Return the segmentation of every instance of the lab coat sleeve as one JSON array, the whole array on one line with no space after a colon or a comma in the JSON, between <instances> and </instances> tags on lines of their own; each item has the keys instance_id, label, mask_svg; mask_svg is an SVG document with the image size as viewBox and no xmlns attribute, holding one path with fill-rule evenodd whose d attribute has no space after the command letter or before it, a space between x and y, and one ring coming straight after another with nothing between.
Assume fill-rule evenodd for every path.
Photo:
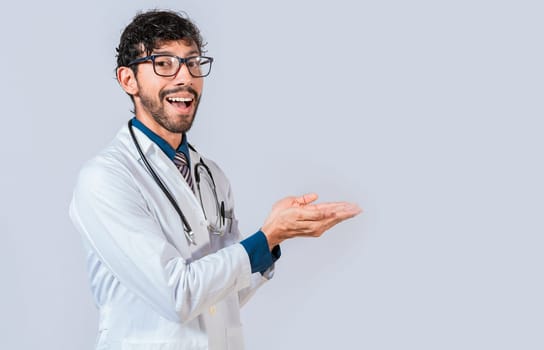
<instances>
[{"instance_id":1,"label":"lab coat sleeve","mask_svg":"<svg viewBox=\"0 0 544 350\"><path fill-rule=\"evenodd\" d=\"M70 208L71 217L75 225L90 243L95 252L116 278L130 290L148 303L165 318L181 323L191 320L210 306L225 298L228 294L245 289L251 285L252 276L248 257L243 247L239 244L233 244L207 256L189 263L183 259L179 252L165 237L159 225L153 218L142 195L127 170L107 164L89 164L81 172L74 193Z\"/></svg>"},{"instance_id":2,"label":"lab coat sleeve","mask_svg":"<svg viewBox=\"0 0 544 350\"><path fill-rule=\"evenodd\" d=\"M243 289L238 292L239 301L240 307L246 304L256 292L258 288L273 277L275 268L274 264L262 274L258 272L252 274L251 277L250 285ZM234 234L237 238L238 242L239 241L245 238L240 232L238 225L238 222L235 217L234 210L235 203L232 189L229 182L226 177L221 170L216 164L212 162L214 167L224 178L225 182L229 184L227 194L227 203L229 203L233 223L229 234Z\"/></svg>"},{"instance_id":3,"label":"lab coat sleeve","mask_svg":"<svg viewBox=\"0 0 544 350\"><path fill-rule=\"evenodd\" d=\"M254 295L258 288L262 286L262 285L273 277L275 267L274 268L274 264L269 268L262 274L258 272L252 274L250 284L249 286L243 289L238 292L239 302L240 306L244 306L250 299ZM233 230L236 230L237 234L241 236L239 231L238 226L236 221L234 221Z\"/></svg>"}]
</instances>

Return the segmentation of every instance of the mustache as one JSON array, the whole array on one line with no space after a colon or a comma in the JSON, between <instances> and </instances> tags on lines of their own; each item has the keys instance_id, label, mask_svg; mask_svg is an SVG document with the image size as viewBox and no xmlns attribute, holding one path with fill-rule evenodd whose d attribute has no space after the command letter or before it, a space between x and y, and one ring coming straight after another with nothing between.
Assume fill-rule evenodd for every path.
<instances>
[{"instance_id":1,"label":"mustache","mask_svg":"<svg viewBox=\"0 0 544 350\"><path fill-rule=\"evenodd\" d=\"M159 93L159 96L161 100L165 98L167 95L182 92L188 92L192 94L194 96L195 100L199 100L199 96L196 90L189 86L180 86L182 87L173 88L175 89L164 90Z\"/></svg>"}]
</instances>

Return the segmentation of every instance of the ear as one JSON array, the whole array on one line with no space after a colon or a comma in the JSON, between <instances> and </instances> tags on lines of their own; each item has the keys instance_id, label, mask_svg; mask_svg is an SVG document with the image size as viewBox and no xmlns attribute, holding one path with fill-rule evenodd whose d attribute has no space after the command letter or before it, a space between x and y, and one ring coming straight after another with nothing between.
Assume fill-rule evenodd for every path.
<instances>
[{"instance_id":1,"label":"ear","mask_svg":"<svg viewBox=\"0 0 544 350\"><path fill-rule=\"evenodd\" d=\"M117 70L117 79L122 88L126 91L125 92L132 96L138 93L138 87L136 79L135 72L131 68L127 67L119 67Z\"/></svg>"}]
</instances>

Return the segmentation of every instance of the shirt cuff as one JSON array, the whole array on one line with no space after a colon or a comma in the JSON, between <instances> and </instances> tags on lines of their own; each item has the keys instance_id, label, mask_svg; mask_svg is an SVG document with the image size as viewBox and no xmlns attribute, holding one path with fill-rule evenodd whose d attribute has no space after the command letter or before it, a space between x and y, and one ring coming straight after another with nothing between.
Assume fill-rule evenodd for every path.
<instances>
[{"instance_id":1,"label":"shirt cuff","mask_svg":"<svg viewBox=\"0 0 544 350\"><path fill-rule=\"evenodd\" d=\"M272 253L269 249L267 239L263 232L259 230L254 234L248 237L240 242L245 249L249 257L252 273L259 272L263 273L275 263L281 257L281 250L279 244L272 249Z\"/></svg>"}]
</instances>

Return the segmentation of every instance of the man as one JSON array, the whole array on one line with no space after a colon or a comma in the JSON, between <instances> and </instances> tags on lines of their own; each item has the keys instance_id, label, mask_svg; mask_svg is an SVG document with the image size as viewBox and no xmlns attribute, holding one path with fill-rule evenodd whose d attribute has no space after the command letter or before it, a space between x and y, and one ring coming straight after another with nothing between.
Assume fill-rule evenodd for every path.
<instances>
[{"instance_id":1,"label":"man","mask_svg":"<svg viewBox=\"0 0 544 350\"><path fill-rule=\"evenodd\" d=\"M315 204L316 194L285 198L276 203L261 229L245 238L241 237L233 211L233 201L228 180L216 164L200 155L188 142L186 133L193 123L200 100L204 77L209 74L213 58L203 56L201 36L198 29L185 17L170 11L150 11L136 16L123 32L118 49L117 66L117 81L134 102L135 117L122 127L110 145L84 166L80 173L70 208L71 218L82 235L87 256L91 287L100 315L97 349L243 349L239 309L260 285L272 277L274 263L280 256L279 245L283 240L299 236L318 236L336 224L361 212L358 206L343 202Z\"/></svg>"}]
</instances>

